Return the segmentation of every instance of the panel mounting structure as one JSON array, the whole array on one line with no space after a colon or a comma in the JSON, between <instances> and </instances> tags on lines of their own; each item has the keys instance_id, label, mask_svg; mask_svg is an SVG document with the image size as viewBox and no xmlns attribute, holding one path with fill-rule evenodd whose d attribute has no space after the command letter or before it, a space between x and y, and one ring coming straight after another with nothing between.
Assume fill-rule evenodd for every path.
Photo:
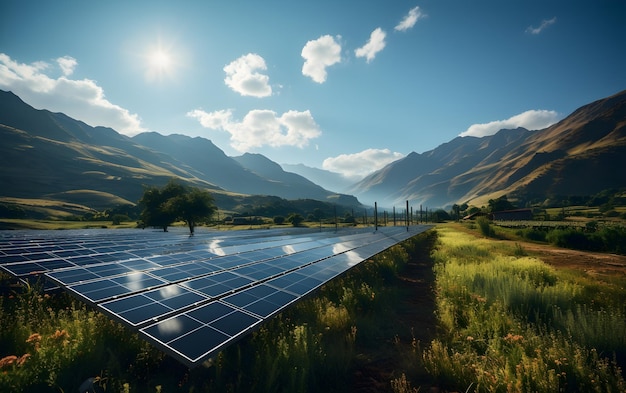
<instances>
[{"instance_id":1,"label":"panel mounting structure","mask_svg":"<svg viewBox=\"0 0 626 393\"><path fill-rule=\"evenodd\" d=\"M198 229L193 237L180 228L173 228L168 232L129 229L120 230L10 231L0 233L0 268L25 282L46 278L46 289L61 288L136 331L142 337L189 367L195 367L260 326L265 321L356 265L396 244L431 228L428 224L406 227L391 227L327 230L297 228L227 232Z\"/></svg>"}]
</instances>

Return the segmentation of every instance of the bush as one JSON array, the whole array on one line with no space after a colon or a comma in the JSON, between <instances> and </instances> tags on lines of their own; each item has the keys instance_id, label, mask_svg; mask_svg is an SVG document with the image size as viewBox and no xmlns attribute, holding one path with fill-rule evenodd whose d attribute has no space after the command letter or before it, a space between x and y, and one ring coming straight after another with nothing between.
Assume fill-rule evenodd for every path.
<instances>
[{"instance_id":1,"label":"bush","mask_svg":"<svg viewBox=\"0 0 626 393\"><path fill-rule=\"evenodd\" d=\"M479 227L482 234L487 237L495 237L495 230L491 227L490 220L485 217L479 217L476 221Z\"/></svg>"},{"instance_id":2,"label":"bush","mask_svg":"<svg viewBox=\"0 0 626 393\"><path fill-rule=\"evenodd\" d=\"M574 229L555 229L549 232L546 236L546 241L559 247L583 250L611 252L621 254L626 254L626 229L619 227L605 227L595 232L584 232Z\"/></svg>"},{"instance_id":3,"label":"bush","mask_svg":"<svg viewBox=\"0 0 626 393\"><path fill-rule=\"evenodd\" d=\"M546 241L546 232L542 230L533 228L528 228L521 230L518 232L518 236L519 235L526 239L534 241L539 241L543 242Z\"/></svg>"},{"instance_id":4,"label":"bush","mask_svg":"<svg viewBox=\"0 0 626 393\"><path fill-rule=\"evenodd\" d=\"M127 222L131 221L130 217L124 214L114 214L112 218L112 225L120 225L122 221L123 222Z\"/></svg>"}]
</instances>

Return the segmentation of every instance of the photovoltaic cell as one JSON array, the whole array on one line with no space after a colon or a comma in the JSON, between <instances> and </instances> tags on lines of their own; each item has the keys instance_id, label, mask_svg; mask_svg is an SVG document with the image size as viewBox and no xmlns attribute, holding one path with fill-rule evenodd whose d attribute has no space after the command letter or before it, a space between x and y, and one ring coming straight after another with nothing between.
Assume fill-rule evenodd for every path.
<instances>
[{"instance_id":1,"label":"photovoltaic cell","mask_svg":"<svg viewBox=\"0 0 626 393\"><path fill-rule=\"evenodd\" d=\"M169 232L141 230L23 231L0 232L0 268L25 282L45 277L48 281L46 288L58 286L117 320L138 331L140 335L190 367L197 365L256 328L264 321L351 268L397 243L426 230L429 226L382 227L375 231L371 228L325 231L297 228L278 230L240 231L226 232L199 230L191 237L181 229L174 228Z\"/></svg>"}]
</instances>

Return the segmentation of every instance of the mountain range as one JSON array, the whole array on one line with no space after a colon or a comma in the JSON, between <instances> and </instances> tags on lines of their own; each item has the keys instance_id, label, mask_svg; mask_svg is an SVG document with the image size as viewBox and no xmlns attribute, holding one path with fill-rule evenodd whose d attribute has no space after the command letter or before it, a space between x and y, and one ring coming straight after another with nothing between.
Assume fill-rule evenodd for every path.
<instances>
[{"instance_id":1,"label":"mountain range","mask_svg":"<svg viewBox=\"0 0 626 393\"><path fill-rule=\"evenodd\" d=\"M1 197L28 199L51 199L80 204L99 209L122 203L133 204L142 196L144 186L162 186L170 179L175 177L188 184L208 189L223 201L226 196L241 195L269 195L291 200L298 199L312 199L352 207L361 206L356 198L326 190L297 174L285 172L279 165L260 155L246 154L240 157L229 157L208 139L176 135L165 136L152 132L142 133L131 138L120 134L109 128L91 126L60 113L34 109L11 92L0 91L0 129L2 165L0 171Z\"/></svg>"},{"instance_id":2,"label":"mountain range","mask_svg":"<svg viewBox=\"0 0 626 393\"><path fill-rule=\"evenodd\" d=\"M122 203L133 204L139 199L145 186L162 185L175 176L185 183L211 190L224 204L235 205L226 199L252 195L274 196L288 200L311 199L353 208L376 201L382 206L403 205L405 201L430 207L442 207L464 202L481 207L490 198L504 195L523 200L538 200L561 195L589 195L605 189L626 187L626 95L626 91L581 107L560 122L544 130L530 131L522 128L500 131L494 135L482 137L459 137L421 154L413 152L353 184L338 174L300 165L281 166L262 155L247 153L237 157L229 157L208 139L175 134L166 136L153 132L142 133L133 137L124 136L109 128L91 126L62 114L33 108L12 93L0 90L0 153L2 160L0 171L0 198L56 200L101 209Z\"/></svg>"},{"instance_id":3,"label":"mountain range","mask_svg":"<svg viewBox=\"0 0 626 393\"><path fill-rule=\"evenodd\" d=\"M610 97L593 102L578 109L559 122L543 130L531 131L522 128L501 130L494 135L482 137L458 137L431 150L420 154L413 152L402 158L371 174L346 191L356 195L364 202L375 200L384 205L396 205L406 200L429 206L448 206L455 203L466 203L476 206L485 205L488 199L506 195L510 198L528 202L539 202L561 196L576 196L591 195L607 189L626 188L626 90Z\"/></svg>"}]
</instances>

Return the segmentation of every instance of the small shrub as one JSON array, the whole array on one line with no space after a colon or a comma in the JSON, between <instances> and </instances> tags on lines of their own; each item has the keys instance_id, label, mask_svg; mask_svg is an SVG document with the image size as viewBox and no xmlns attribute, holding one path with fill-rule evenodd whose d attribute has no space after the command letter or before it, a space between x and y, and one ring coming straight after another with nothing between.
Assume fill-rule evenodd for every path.
<instances>
[{"instance_id":1,"label":"small shrub","mask_svg":"<svg viewBox=\"0 0 626 393\"><path fill-rule=\"evenodd\" d=\"M542 242L546 241L546 232L542 230L534 228L528 228L521 230L519 234L520 235L526 239L533 241L538 241Z\"/></svg>"},{"instance_id":2,"label":"small shrub","mask_svg":"<svg viewBox=\"0 0 626 393\"><path fill-rule=\"evenodd\" d=\"M495 237L495 231L492 227L490 221L490 220L485 217L479 217L476 221L482 234L487 237Z\"/></svg>"},{"instance_id":3,"label":"small shrub","mask_svg":"<svg viewBox=\"0 0 626 393\"><path fill-rule=\"evenodd\" d=\"M119 225L123 222L127 222L132 221L130 217L124 214L114 214L112 218L112 225Z\"/></svg>"},{"instance_id":4,"label":"small shrub","mask_svg":"<svg viewBox=\"0 0 626 393\"><path fill-rule=\"evenodd\" d=\"M520 244L516 243L515 242L514 256L518 257L527 256L527 254L525 250Z\"/></svg>"}]
</instances>

